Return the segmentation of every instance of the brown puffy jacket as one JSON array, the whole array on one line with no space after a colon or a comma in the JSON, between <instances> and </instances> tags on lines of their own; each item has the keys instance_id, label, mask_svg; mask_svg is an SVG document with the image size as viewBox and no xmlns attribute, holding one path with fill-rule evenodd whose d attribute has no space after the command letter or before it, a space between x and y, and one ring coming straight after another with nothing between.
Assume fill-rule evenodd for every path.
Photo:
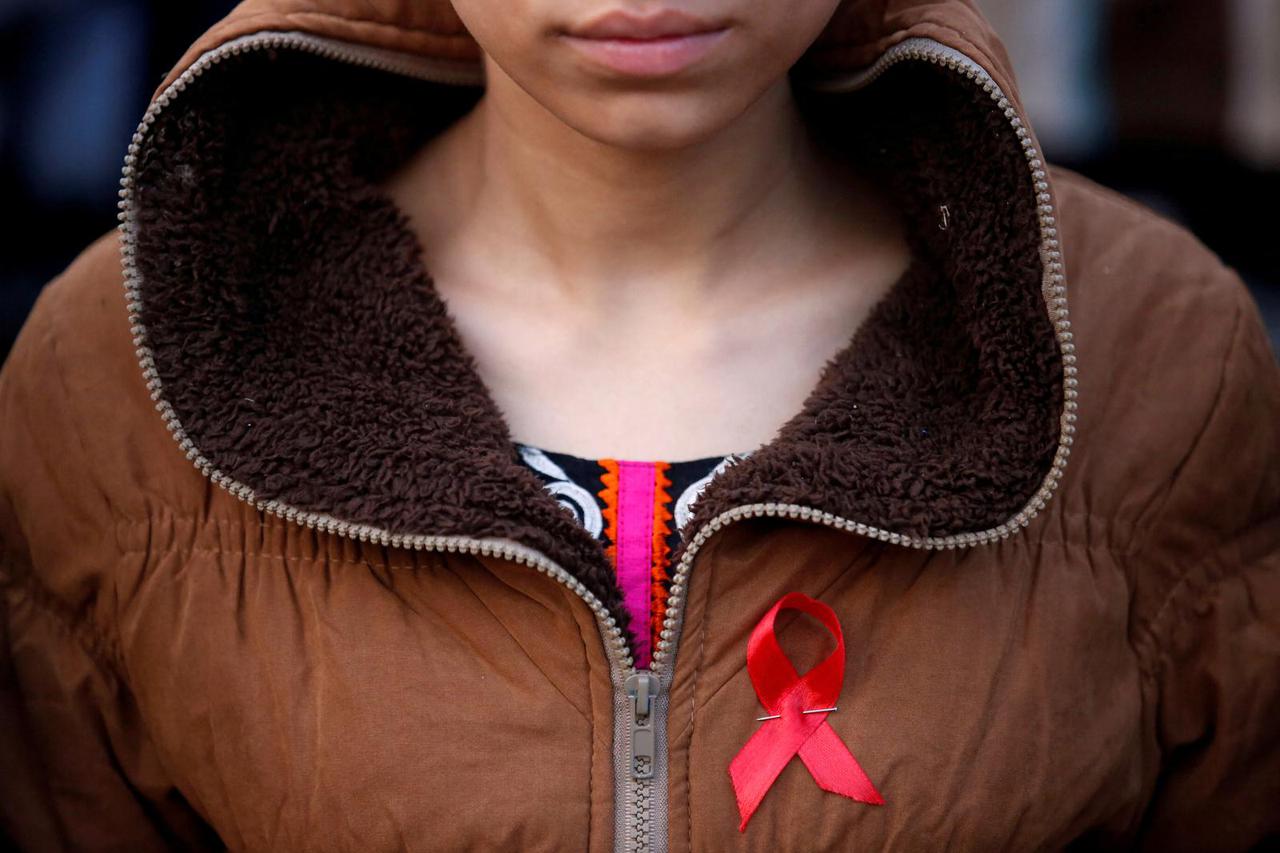
<instances>
[{"instance_id":1,"label":"brown puffy jacket","mask_svg":"<svg viewBox=\"0 0 1280 853\"><path fill-rule=\"evenodd\" d=\"M25 850L741 850L1248 849L1280 831L1280 376L1254 307L1235 274L1178 227L1040 159L1000 44L968 2L908 0L846 3L792 75L813 127L883 180L908 214L915 263L773 441L716 478L700 497L675 560L666 626L651 672L633 669L625 614L606 554L523 466L381 179L481 93L476 48L444 1L250 0L193 46L157 93L127 155L120 232L101 239L44 291L0 377L0 627L0 772L4 829ZM885 799L874 806L822 791L799 758L786 765L743 832L727 767L764 715L746 668L746 639L772 603L795 590L827 602L842 623L848 654L839 710L825 716ZM832 642L811 620L788 613L777 628L797 666L819 659Z\"/></svg>"}]
</instances>

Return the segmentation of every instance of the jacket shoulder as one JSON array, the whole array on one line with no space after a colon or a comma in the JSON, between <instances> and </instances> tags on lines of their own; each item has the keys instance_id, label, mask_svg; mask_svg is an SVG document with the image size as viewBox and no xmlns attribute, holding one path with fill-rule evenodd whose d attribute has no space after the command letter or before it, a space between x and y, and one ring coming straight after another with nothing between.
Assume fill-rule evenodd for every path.
<instances>
[{"instance_id":1,"label":"jacket shoulder","mask_svg":"<svg viewBox=\"0 0 1280 853\"><path fill-rule=\"evenodd\" d=\"M0 798L0 823L22 849L169 849L177 837L190 849L205 848L199 822L163 774L128 678L122 648L121 592L137 588L138 564L119 539L119 522L142 505L145 465L126 478L121 472L140 461L154 415L133 351L115 234L98 239L42 291L0 372L0 627L0 718L0 772L13 796Z\"/></svg>"},{"instance_id":2,"label":"jacket shoulder","mask_svg":"<svg viewBox=\"0 0 1280 853\"><path fill-rule=\"evenodd\" d=\"M1078 361L1079 407L1076 439L1066 481L1068 502L1074 492L1081 504L1068 509L1108 520L1113 546L1123 550L1153 533L1175 483L1194 449L1205 451L1206 428L1216 419L1233 415L1244 429L1280 405L1276 363L1257 306L1238 275L1185 228L1142 206L1073 173L1058 169L1054 176L1060 212L1059 227L1067 278L1071 328ZM1233 387L1252 385L1254 392L1248 410L1222 411ZM1267 450L1247 442L1239 449L1256 454L1244 464L1262 462Z\"/></svg>"},{"instance_id":3,"label":"jacket shoulder","mask_svg":"<svg viewBox=\"0 0 1280 853\"><path fill-rule=\"evenodd\" d=\"M1217 255L1184 226L1141 203L1065 168L1052 167L1051 173L1058 205L1059 223L1072 295L1091 296L1086 290L1105 286L1114 298L1117 287L1134 294L1148 288L1166 289L1170 284L1181 285L1180 296L1194 292L1199 298L1218 299L1231 304L1244 292L1243 285ZM1090 308L1093 302L1085 302L1081 307ZM1175 274L1175 282L1164 277Z\"/></svg>"},{"instance_id":4,"label":"jacket shoulder","mask_svg":"<svg viewBox=\"0 0 1280 853\"><path fill-rule=\"evenodd\" d=\"M1148 441L1155 433L1171 443L1186 445L1197 435L1220 392L1228 356L1246 340L1252 348L1269 348L1258 308L1239 275L1186 228L1139 203L1064 169L1054 174L1073 337L1079 361L1080 417L1086 427L1106 427L1109 435L1120 429L1140 432ZM1149 460L1151 475L1165 469Z\"/></svg>"},{"instance_id":5,"label":"jacket shoulder","mask_svg":"<svg viewBox=\"0 0 1280 853\"><path fill-rule=\"evenodd\" d=\"M158 495L174 491L171 484L202 479L173 442L152 402L134 350L125 295L118 237L110 232L86 248L64 272L44 287L0 371L0 531L8 557L37 570L49 590L75 607L95 584L88 575L104 569L119 546L120 527L144 518Z\"/></svg>"},{"instance_id":6,"label":"jacket shoulder","mask_svg":"<svg viewBox=\"0 0 1280 853\"><path fill-rule=\"evenodd\" d=\"M56 460L59 471L73 472L83 483L96 485L101 501L118 513L130 513L129 502L111 488L112 474L118 474L120 445L155 432L146 427L154 421L165 431L152 403L134 350L124 289L119 241L114 231L93 242L59 275L42 289L0 373L0 391L5 400L6 433L28 434L30 443L22 453L7 452L4 464L17 467L6 473L6 482L20 481L37 459Z\"/></svg>"},{"instance_id":7,"label":"jacket shoulder","mask_svg":"<svg viewBox=\"0 0 1280 853\"><path fill-rule=\"evenodd\" d=\"M1270 675L1280 663L1280 478L1280 370L1256 305L1238 276L1182 227L1081 178L1064 175L1059 184L1064 213L1062 231L1080 370L1080 426L1073 454L1080 462L1068 495L1076 510L1107 518L1107 526L1121 528L1120 548L1129 583L1129 639L1153 697L1153 735L1164 757L1140 826L1139 849L1245 849L1275 830L1278 755L1272 722L1280 710L1280 693Z\"/></svg>"},{"instance_id":8,"label":"jacket shoulder","mask_svg":"<svg viewBox=\"0 0 1280 853\"><path fill-rule=\"evenodd\" d=\"M1140 618L1147 604L1157 608L1170 587L1183 581L1187 565L1259 524L1274 525L1280 505L1280 370L1256 304L1239 276L1185 228L1082 177L1061 170L1055 175L1073 335L1078 361L1079 417L1062 510L1105 520L1112 549L1150 563L1155 554L1179 554L1167 572L1136 577L1135 615Z\"/></svg>"}]
</instances>

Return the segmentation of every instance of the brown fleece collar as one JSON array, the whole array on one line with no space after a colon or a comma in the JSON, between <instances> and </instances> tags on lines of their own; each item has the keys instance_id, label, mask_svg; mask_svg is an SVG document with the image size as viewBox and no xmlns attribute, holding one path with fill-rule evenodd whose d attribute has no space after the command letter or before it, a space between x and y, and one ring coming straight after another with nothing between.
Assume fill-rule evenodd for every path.
<instances>
[{"instance_id":1,"label":"brown fleece collar","mask_svg":"<svg viewBox=\"0 0 1280 853\"><path fill-rule=\"evenodd\" d=\"M404 158L472 105L480 90L439 86L289 50L246 52L201 75L155 121L135 163L131 252L142 328L162 396L176 418L176 436L217 481L267 501L400 535L421 534L507 537L539 550L577 576L626 626L627 618L607 555L520 462L511 436L433 286L405 218L376 187ZM859 94L802 95L806 115L834 145L875 168L907 210L916 262L842 352L829 362L807 401L773 441L721 474L701 495L685 536L733 506L759 502L795 503L908 537L939 537L985 531L1008 522L1040 489L1058 448L1063 366L1044 302L1035 191L1019 142L990 98L971 82L929 64L899 63Z\"/></svg>"}]
</instances>

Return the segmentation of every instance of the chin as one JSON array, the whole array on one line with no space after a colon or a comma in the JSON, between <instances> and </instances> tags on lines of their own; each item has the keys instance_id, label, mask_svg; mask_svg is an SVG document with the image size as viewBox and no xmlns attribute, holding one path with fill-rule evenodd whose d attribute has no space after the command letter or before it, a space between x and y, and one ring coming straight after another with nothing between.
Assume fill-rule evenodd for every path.
<instances>
[{"instance_id":1,"label":"chin","mask_svg":"<svg viewBox=\"0 0 1280 853\"><path fill-rule=\"evenodd\" d=\"M563 122L594 141L621 149L641 151L672 151L695 145L711 137L730 124L745 106L735 108L736 101L742 100L717 91L700 91L695 93L626 93L594 94L572 103L558 103L553 110Z\"/></svg>"}]
</instances>

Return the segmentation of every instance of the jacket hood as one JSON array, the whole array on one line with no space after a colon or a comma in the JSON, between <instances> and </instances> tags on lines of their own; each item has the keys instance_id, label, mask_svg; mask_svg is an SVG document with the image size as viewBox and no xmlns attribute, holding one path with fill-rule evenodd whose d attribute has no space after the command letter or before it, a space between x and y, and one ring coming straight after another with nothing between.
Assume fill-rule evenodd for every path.
<instances>
[{"instance_id":1,"label":"jacket hood","mask_svg":"<svg viewBox=\"0 0 1280 853\"><path fill-rule=\"evenodd\" d=\"M159 413L188 458L214 482L261 509L327 532L404 547L455 549L459 542L504 543L564 568L625 627L626 616L606 553L520 463L507 427L458 335L403 215L377 185L411 153L472 106L484 89L479 52L447 2L248 0L194 44L161 85L128 150L121 195L121 229L127 299L138 358ZM1002 538L1024 526L1043 508L1064 470L1075 421L1075 366L1051 186L1033 136L1019 107L1005 51L969 2L862 1L845 3L791 74L804 113L830 144L862 163L892 190L908 221L914 265L823 372L803 407L768 443L718 476L698 499L680 551L735 518L770 514L823 523L895 544L925 548L966 546Z\"/></svg>"}]
</instances>

